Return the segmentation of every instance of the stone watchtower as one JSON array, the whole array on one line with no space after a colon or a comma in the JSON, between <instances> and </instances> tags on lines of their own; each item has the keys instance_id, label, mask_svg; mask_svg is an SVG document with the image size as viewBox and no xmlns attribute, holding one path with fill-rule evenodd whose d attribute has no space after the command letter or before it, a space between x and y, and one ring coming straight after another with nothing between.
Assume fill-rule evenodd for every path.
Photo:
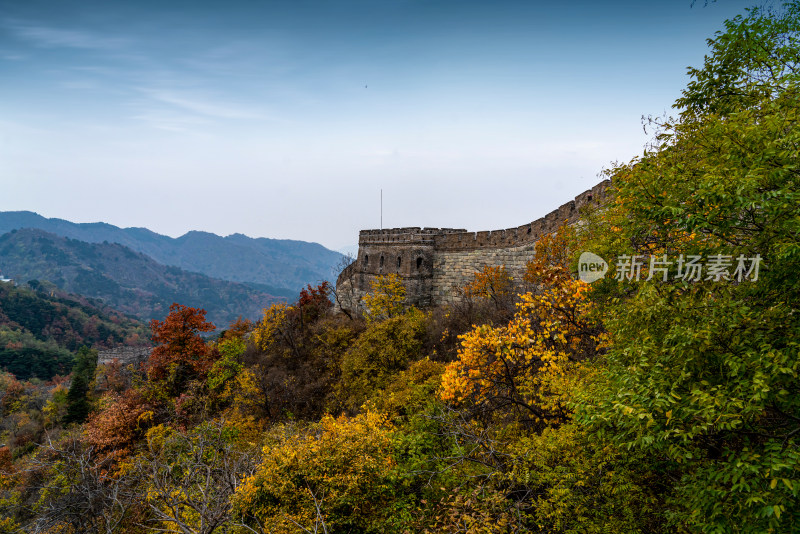
<instances>
[{"instance_id":1,"label":"stone watchtower","mask_svg":"<svg viewBox=\"0 0 800 534\"><path fill-rule=\"evenodd\" d=\"M433 305L432 296L434 273L434 263L437 257L435 247L435 237L449 233L465 233L464 229L448 229L411 227L382 230L362 230L359 235L359 248L356 260L341 272L337 280L337 291L343 295L351 308L370 290L372 282L377 276L393 273L400 276L406 288L407 303L422 307Z\"/></svg>"},{"instance_id":2,"label":"stone watchtower","mask_svg":"<svg viewBox=\"0 0 800 534\"><path fill-rule=\"evenodd\" d=\"M602 203L606 197L610 181L606 180L540 219L519 227L493 231L471 232L461 229L415 227L379 230L362 230L359 235L359 248L356 260L338 275L336 287L341 307L357 310L364 295L371 290L371 285L377 276L393 273L399 275L405 285L408 304L423 307L451 302L455 297L454 287L463 285L472 279L473 274L486 266L504 265L513 277L521 272L533 255L535 244L541 236L554 232L561 224L576 224L583 207Z\"/></svg>"}]
</instances>

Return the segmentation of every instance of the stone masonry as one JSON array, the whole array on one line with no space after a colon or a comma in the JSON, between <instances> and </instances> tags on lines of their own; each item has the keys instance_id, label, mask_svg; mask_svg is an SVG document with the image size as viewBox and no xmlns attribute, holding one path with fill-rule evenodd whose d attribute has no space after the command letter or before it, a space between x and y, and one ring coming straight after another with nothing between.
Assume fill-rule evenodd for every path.
<instances>
[{"instance_id":1,"label":"stone masonry","mask_svg":"<svg viewBox=\"0 0 800 534\"><path fill-rule=\"evenodd\" d=\"M133 365L138 368L142 363L146 361L149 356L152 349L149 347L129 347L124 346L111 349L103 349L98 351L98 365L107 365L115 360L119 361L123 368L129 365Z\"/></svg>"},{"instance_id":2,"label":"stone masonry","mask_svg":"<svg viewBox=\"0 0 800 534\"><path fill-rule=\"evenodd\" d=\"M532 257L535 244L541 236L554 232L564 223L571 224L577 223L583 207L603 203L611 182L607 179L541 218L519 227L492 231L471 232L461 229L412 227L378 230L362 230L359 235L359 248L356 260L341 272L337 280L337 292L340 306L352 309L358 308L364 295L370 291L372 282L378 276L394 273L400 276L406 288L408 304L424 307L448 303L455 298L454 287L463 285L473 278L474 273L487 266L504 265L511 275L519 274Z\"/></svg>"}]
</instances>

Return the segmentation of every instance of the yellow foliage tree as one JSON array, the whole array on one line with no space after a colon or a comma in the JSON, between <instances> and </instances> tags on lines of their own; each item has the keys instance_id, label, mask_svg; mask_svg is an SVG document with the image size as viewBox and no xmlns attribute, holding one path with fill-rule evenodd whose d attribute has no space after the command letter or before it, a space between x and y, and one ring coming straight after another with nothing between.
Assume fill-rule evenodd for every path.
<instances>
[{"instance_id":1,"label":"yellow foliage tree","mask_svg":"<svg viewBox=\"0 0 800 534\"><path fill-rule=\"evenodd\" d=\"M371 321L385 320L402 314L405 308L406 291L401 278L396 274L392 273L385 275L379 276L371 283L371 293L364 296L364 301L368 314L367 319Z\"/></svg>"},{"instance_id":2,"label":"yellow foliage tree","mask_svg":"<svg viewBox=\"0 0 800 534\"><path fill-rule=\"evenodd\" d=\"M336 395L343 408L355 411L367 400L376 394L421 355L426 328L427 314L415 308L411 308L404 314L381 321L371 323L365 332L360 335L342 357L340 366L341 378L336 388Z\"/></svg>"},{"instance_id":3,"label":"yellow foliage tree","mask_svg":"<svg viewBox=\"0 0 800 534\"><path fill-rule=\"evenodd\" d=\"M168 532L187 534L211 534L230 531L235 522L231 517L231 497L242 477L254 471L258 456L257 450L244 440L239 429L224 421L210 421L185 432L161 424L148 430L144 450L121 466L121 473L141 481L141 498L149 513L149 531Z\"/></svg>"},{"instance_id":4,"label":"yellow foliage tree","mask_svg":"<svg viewBox=\"0 0 800 534\"><path fill-rule=\"evenodd\" d=\"M380 532L386 530L380 526L393 519L393 492L391 473L395 463L392 456L391 441L394 429L384 415L369 411L354 418L325 416L319 424L304 429L288 426L274 426L269 444L263 450L265 458L253 476L246 479L233 498L234 507L238 515L253 526L276 534L297 532L301 530L322 532L323 524L328 532Z\"/></svg>"},{"instance_id":5,"label":"yellow foliage tree","mask_svg":"<svg viewBox=\"0 0 800 534\"><path fill-rule=\"evenodd\" d=\"M258 322L250 335L253 342L261 349L265 350L280 337L280 330L284 323L287 312L291 307L284 303L280 302L274 303L268 308L264 309L264 317Z\"/></svg>"}]
</instances>

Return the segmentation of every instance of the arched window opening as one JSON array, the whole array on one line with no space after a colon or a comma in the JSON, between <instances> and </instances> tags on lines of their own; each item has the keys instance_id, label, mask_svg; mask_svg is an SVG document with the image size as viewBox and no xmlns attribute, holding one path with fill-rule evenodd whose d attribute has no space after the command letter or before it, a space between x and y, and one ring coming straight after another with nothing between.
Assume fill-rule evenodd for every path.
<instances>
[{"instance_id":1,"label":"arched window opening","mask_svg":"<svg viewBox=\"0 0 800 534\"><path fill-rule=\"evenodd\" d=\"M379 267L382 269L384 266L384 256L382 255L380 256Z\"/></svg>"},{"instance_id":2,"label":"arched window opening","mask_svg":"<svg viewBox=\"0 0 800 534\"><path fill-rule=\"evenodd\" d=\"M397 258L397 269L399 270L401 266L401 258L399 255Z\"/></svg>"},{"instance_id":3,"label":"arched window opening","mask_svg":"<svg viewBox=\"0 0 800 534\"><path fill-rule=\"evenodd\" d=\"M420 270L422 266L423 262L423 259L420 257L418 257L416 261L416 266L417 270Z\"/></svg>"},{"instance_id":4,"label":"arched window opening","mask_svg":"<svg viewBox=\"0 0 800 534\"><path fill-rule=\"evenodd\" d=\"M367 267L369 262L369 255L365 255L363 261L364 268L365 267Z\"/></svg>"}]
</instances>

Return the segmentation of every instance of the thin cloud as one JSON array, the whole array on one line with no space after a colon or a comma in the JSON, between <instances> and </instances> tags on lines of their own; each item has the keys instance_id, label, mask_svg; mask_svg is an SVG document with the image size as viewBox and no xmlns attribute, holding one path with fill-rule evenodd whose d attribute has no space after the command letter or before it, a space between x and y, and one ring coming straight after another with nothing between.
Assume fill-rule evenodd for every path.
<instances>
[{"instance_id":1,"label":"thin cloud","mask_svg":"<svg viewBox=\"0 0 800 534\"><path fill-rule=\"evenodd\" d=\"M180 94L174 91L151 89L144 89L143 92L151 98L159 102L171 105L183 110L209 117L223 119L264 119L269 118L263 111L224 102L220 102L193 95Z\"/></svg>"},{"instance_id":2,"label":"thin cloud","mask_svg":"<svg viewBox=\"0 0 800 534\"><path fill-rule=\"evenodd\" d=\"M36 46L47 48L55 48L62 47L93 50L105 50L118 49L128 44L127 40L120 38L108 37L83 30L65 29L7 20L1 25L19 37L32 43Z\"/></svg>"}]
</instances>

